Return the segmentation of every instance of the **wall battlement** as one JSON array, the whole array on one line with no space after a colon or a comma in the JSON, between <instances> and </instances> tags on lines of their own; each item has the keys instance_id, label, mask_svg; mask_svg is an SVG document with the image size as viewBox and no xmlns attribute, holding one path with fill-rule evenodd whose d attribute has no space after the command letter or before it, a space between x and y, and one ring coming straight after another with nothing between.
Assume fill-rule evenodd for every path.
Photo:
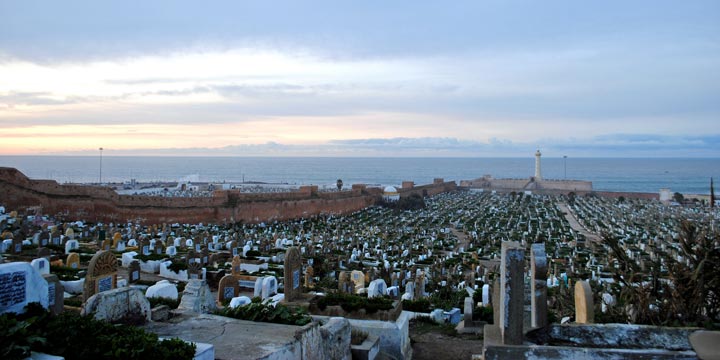
<instances>
[{"instance_id":1,"label":"wall battlement","mask_svg":"<svg viewBox=\"0 0 720 360\"><path fill-rule=\"evenodd\" d=\"M460 187L471 188L479 188L504 192L519 191L532 191L537 193L558 194L573 192L581 194L592 192L592 182L588 181L574 180L553 180L537 179L533 177L525 179L496 179L491 176L485 176L472 180L464 180L460 182Z\"/></svg>"},{"instance_id":2,"label":"wall battlement","mask_svg":"<svg viewBox=\"0 0 720 360\"><path fill-rule=\"evenodd\" d=\"M383 189L354 185L350 191L334 192L319 192L317 186L304 186L294 192L272 193L242 193L236 190L216 190L211 197L184 198L128 195L120 195L108 187L73 185L63 185L51 180L32 180L14 168L0 167L0 203L10 208L42 207L43 213L59 216L68 221L78 220L114 222L131 220L146 223L182 222L189 223L208 222L215 223L240 221L250 223L286 220L319 215L343 215L374 205L381 197ZM457 189L454 182L439 182L404 190L405 197L411 193L429 196Z\"/></svg>"}]
</instances>

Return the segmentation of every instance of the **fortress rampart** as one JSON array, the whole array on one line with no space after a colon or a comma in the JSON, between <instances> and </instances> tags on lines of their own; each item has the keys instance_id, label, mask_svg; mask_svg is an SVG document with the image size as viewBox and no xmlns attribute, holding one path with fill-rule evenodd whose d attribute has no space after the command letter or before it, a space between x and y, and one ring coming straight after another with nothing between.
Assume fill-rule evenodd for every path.
<instances>
[{"instance_id":1,"label":"fortress rampart","mask_svg":"<svg viewBox=\"0 0 720 360\"><path fill-rule=\"evenodd\" d=\"M319 192L317 186L304 186L293 192L271 193L242 193L236 190L215 191L212 197L197 197L189 198L125 195L120 195L110 188L78 185L63 185L51 180L31 180L15 168L0 168L0 202L10 208L42 207L43 213L60 216L67 221L79 220L112 222L136 220L146 223L178 222L191 223L205 222L214 223L239 221L251 223L293 219L318 215L347 214L374 205L381 197L383 189L366 187L361 184L355 184L350 191L334 192ZM414 192L427 196L457 189L454 182L437 182L433 184L420 186L404 191L405 196Z\"/></svg>"},{"instance_id":2,"label":"fortress rampart","mask_svg":"<svg viewBox=\"0 0 720 360\"><path fill-rule=\"evenodd\" d=\"M496 179L488 175L472 180L464 180L460 182L460 187L471 188L479 188L503 192L522 191L532 191L536 193L547 194L566 194L572 192L579 194L583 194L592 192L592 182L588 181L574 180L553 180L537 179L533 177L525 179Z\"/></svg>"}]
</instances>

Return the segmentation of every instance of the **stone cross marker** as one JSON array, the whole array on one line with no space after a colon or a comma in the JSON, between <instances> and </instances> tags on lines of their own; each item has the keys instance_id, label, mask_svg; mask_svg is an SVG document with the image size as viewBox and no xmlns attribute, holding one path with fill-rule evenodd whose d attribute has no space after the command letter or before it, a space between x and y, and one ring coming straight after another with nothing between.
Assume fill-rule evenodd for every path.
<instances>
[{"instance_id":1,"label":"stone cross marker","mask_svg":"<svg viewBox=\"0 0 720 360\"><path fill-rule=\"evenodd\" d=\"M576 323L581 324L589 324L594 323L594 306L592 294L590 286L587 281L582 280L575 283L574 292L576 320Z\"/></svg>"},{"instance_id":2,"label":"stone cross marker","mask_svg":"<svg viewBox=\"0 0 720 360\"><path fill-rule=\"evenodd\" d=\"M531 327L547 327L547 260L544 243L539 243L531 245L531 322Z\"/></svg>"},{"instance_id":3,"label":"stone cross marker","mask_svg":"<svg viewBox=\"0 0 720 360\"><path fill-rule=\"evenodd\" d=\"M301 281L302 262L300 252L297 247L291 247L286 250L284 262L284 294L286 302L291 302L299 298L302 292Z\"/></svg>"},{"instance_id":4,"label":"stone cross marker","mask_svg":"<svg viewBox=\"0 0 720 360\"><path fill-rule=\"evenodd\" d=\"M510 345L520 345L523 341L524 283L523 277L524 273L524 250L518 242L503 242L501 248L500 303L500 317L499 321L501 336L503 344Z\"/></svg>"},{"instance_id":5,"label":"stone cross marker","mask_svg":"<svg viewBox=\"0 0 720 360\"><path fill-rule=\"evenodd\" d=\"M83 298L86 300L96 293L111 290L117 288L117 260L112 252L108 251L101 251L94 255L89 264L84 285Z\"/></svg>"}]
</instances>

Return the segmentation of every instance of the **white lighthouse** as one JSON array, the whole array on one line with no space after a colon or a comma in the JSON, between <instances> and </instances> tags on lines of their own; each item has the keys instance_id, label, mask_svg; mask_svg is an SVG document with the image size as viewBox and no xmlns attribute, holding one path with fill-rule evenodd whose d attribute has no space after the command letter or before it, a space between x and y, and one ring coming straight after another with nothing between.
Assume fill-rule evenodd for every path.
<instances>
[{"instance_id":1,"label":"white lighthouse","mask_svg":"<svg viewBox=\"0 0 720 360\"><path fill-rule=\"evenodd\" d=\"M542 180L541 169L541 153L539 148L535 154L535 180Z\"/></svg>"}]
</instances>

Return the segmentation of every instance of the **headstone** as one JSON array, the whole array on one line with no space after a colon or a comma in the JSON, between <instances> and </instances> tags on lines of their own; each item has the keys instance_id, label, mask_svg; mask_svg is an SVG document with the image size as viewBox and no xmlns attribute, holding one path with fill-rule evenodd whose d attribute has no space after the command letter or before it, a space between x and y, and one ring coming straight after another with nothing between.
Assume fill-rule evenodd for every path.
<instances>
[{"instance_id":1,"label":"headstone","mask_svg":"<svg viewBox=\"0 0 720 360\"><path fill-rule=\"evenodd\" d=\"M100 247L102 251L110 251L111 249L111 242L108 240L103 240L101 243L101 247Z\"/></svg>"},{"instance_id":2,"label":"headstone","mask_svg":"<svg viewBox=\"0 0 720 360\"><path fill-rule=\"evenodd\" d=\"M222 304L224 301L229 300L237 296L239 292L239 281L238 276L232 275L226 275L220 279L218 283L218 304Z\"/></svg>"},{"instance_id":3,"label":"headstone","mask_svg":"<svg viewBox=\"0 0 720 360\"><path fill-rule=\"evenodd\" d=\"M277 279L273 276L268 276L263 279L261 294L262 299L266 299L277 293Z\"/></svg>"},{"instance_id":4,"label":"headstone","mask_svg":"<svg viewBox=\"0 0 720 360\"><path fill-rule=\"evenodd\" d=\"M40 258L38 259L33 259L30 264L35 269L42 275L45 275L50 273L50 264L47 258Z\"/></svg>"},{"instance_id":5,"label":"headstone","mask_svg":"<svg viewBox=\"0 0 720 360\"><path fill-rule=\"evenodd\" d=\"M365 287L365 275L362 271L354 270L350 273L350 277L351 281L353 281L355 287L355 291Z\"/></svg>"},{"instance_id":6,"label":"headstone","mask_svg":"<svg viewBox=\"0 0 720 360\"><path fill-rule=\"evenodd\" d=\"M384 280L382 279L378 279L371 281L368 288L368 298L380 297L384 296L386 292L387 286Z\"/></svg>"},{"instance_id":7,"label":"headstone","mask_svg":"<svg viewBox=\"0 0 720 360\"><path fill-rule=\"evenodd\" d=\"M22 313L27 304L33 302L39 302L43 307L47 308L49 303L48 294L48 284L40 274L27 262L13 262L11 263L0 264L0 313L6 313L11 312L18 313Z\"/></svg>"},{"instance_id":8,"label":"headstone","mask_svg":"<svg viewBox=\"0 0 720 360\"><path fill-rule=\"evenodd\" d=\"M42 276L46 281L48 285L48 307L52 314L55 315L62 313L64 309L64 289L62 284L57 276L53 274L47 274Z\"/></svg>"},{"instance_id":9,"label":"headstone","mask_svg":"<svg viewBox=\"0 0 720 360\"><path fill-rule=\"evenodd\" d=\"M140 279L140 264L138 260L134 260L129 264L128 269L128 280L130 284L137 283Z\"/></svg>"},{"instance_id":10,"label":"headstone","mask_svg":"<svg viewBox=\"0 0 720 360\"><path fill-rule=\"evenodd\" d=\"M177 255L177 250L175 246L168 246L165 250L166 255L173 256Z\"/></svg>"},{"instance_id":11,"label":"headstone","mask_svg":"<svg viewBox=\"0 0 720 360\"><path fill-rule=\"evenodd\" d=\"M579 324L590 324L594 323L594 306L592 294L590 286L586 280L576 281L574 289L575 311L575 321Z\"/></svg>"},{"instance_id":12,"label":"headstone","mask_svg":"<svg viewBox=\"0 0 720 360\"><path fill-rule=\"evenodd\" d=\"M313 282L314 270L312 266L308 266L306 269L304 279L306 289L307 288L309 288L313 286Z\"/></svg>"},{"instance_id":13,"label":"headstone","mask_svg":"<svg viewBox=\"0 0 720 360\"><path fill-rule=\"evenodd\" d=\"M490 288L489 284L484 284L482 287L482 305L486 307L491 305L490 302Z\"/></svg>"},{"instance_id":14,"label":"headstone","mask_svg":"<svg viewBox=\"0 0 720 360\"><path fill-rule=\"evenodd\" d=\"M210 313L216 309L216 300L213 296L208 284L202 280L189 280L184 290L178 310L183 311L188 311L198 313Z\"/></svg>"},{"instance_id":15,"label":"headstone","mask_svg":"<svg viewBox=\"0 0 720 360\"><path fill-rule=\"evenodd\" d=\"M78 269L80 265L80 258L78 253L69 253L67 257L65 266L75 269Z\"/></svg>"},{"instance_id":16,"label":"headstone","mask_svg":"<svg viewBox=\"0 0 720 360\"><path fill-rule=\"evenodd\" d=\"M523 341L524 283L523 277L524 273L524 250L519 243L507 241L502 243L501 248L500 289L500 317L499 321L502 343L506 345L521 345Z\"/></svg>"},{"instance_id":17,"label":"headstone","mask_svg":"<svg viewBox=\"0 0 720 360\"><path fill-rule=\"evenodd\" d=\"M466 297L464 301L464 311L463 316L464 324L465 328L468 328L473 327L473 314L474 302L472 297Z\"/></svg>"},{"instance_id":18,"label":"headstone","mask_svg":"<svg viewBox=\"0 0 720 360\"><path fill-rule=\"evenodd\" d=\"M535 328L548 326L547 315L547 260L544 243L531 244L531 247L531 310L531 326Z\"/></svg>"},{"instance_id":19,"label":"headstone","mask_svg":"<svg viewBox=\"0 0 720 360\"><path fill-rule=\"evenodd\" d=\"M187 269L188 279L202 279L203 266L200 262L192 260L190 260L187 264Z\"/></svg>"},{"instance_id":20,"label":"headstone","mask_svg":"<svg viewBox=\"0 0 720 360\"><path fill-rule=\"evenodd\" d=\"M122 240L122 236L119 232L115 232L113 236L112 243L112 248L117 249L118 245Z\"/></svg>"},{"instance_id":21,"label":"headstone","mask_svg":"<svg viewBox=\"0 0 720 360\"><path fill-rule=\"evenodd\" d=\"M72 251L70 250L75 250L79 248L79 242L76 240L70 240L65 243L65 254L68 254Z\"/></svg>"},{"instance_id":22,"label":"headstone","mask_svg":"<svg viewBox=\"0 0 720 360\"><path fill-rule=\"evenodd\" d=\"M100 251L94 255L89 264L86 277L85 278L83 297L86 300L97 293L114 289L117 287L117 260L112 252L108 251Z\"/></svg>"},{"instance_id":23,"label":"headstone","mask_svg":"<svg viewBox=\"0 0 720 360\"><path fill-rule=\"evenodd\" d=\"M12 239L12 250L11 252L15 254L18 254L22 252L22 240L18 237L16 237Z\"/></svg>"},{"instance_id":24,"label":"headstone","mask_svg":"<svg viewBox=\"0 0 720 360\"><path fill-rule=\"evenodd\" d=\"M338 284L338 290L342 293L348 293L353 294L354 292L354 283L350 280L350 276L346 271L342 271L339 273Z\"/></svg>"},{"instance_id":25,"label":"headstone","mask_svg":"<svg viewBox=\"0 0 720 360\"><path fill-rule=\"evenodd\" d=\"M300 253L297 247L291 247L286 250L284 262L284 293L286 302L291 302L299 298L302 292L301 279L302 262Z\"/></svg>"},{"instance_id":26,"label":"headstone","mask_svg":"<svg viewBox=\"0 0 720 360\"><path fill-rule=\"evenodd\" d=\"M241 265L242 261L240 257L241 256L235 256L233 257L231 265L231 274L234 275L239 275L240 273Z\"/></svg>"}]
</instances>

